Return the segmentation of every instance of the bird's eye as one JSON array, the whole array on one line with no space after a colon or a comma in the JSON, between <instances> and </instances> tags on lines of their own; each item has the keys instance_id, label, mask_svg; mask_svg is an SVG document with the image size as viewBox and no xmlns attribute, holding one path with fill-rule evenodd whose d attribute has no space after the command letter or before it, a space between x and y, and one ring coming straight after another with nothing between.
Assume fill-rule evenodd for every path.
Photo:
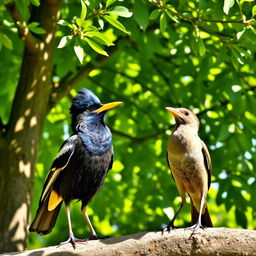
<instances>
[{"instance_id":1,"label":"bird's eye","mask_svg":"<svg viewBox=\"0 0 256 256\"><path fill-rule=\"evenodd\" d=\"M187 116L189 116L189 112L186 111L185 114Z\"/></svg>"},{"instance_id":2,"label":"bird's eye","mask_svg":"<svg viewBox=\"0 0 256 256\"><path fill-rule=\"evenodd\" d=\"M88 111L92 112L93 110L94 112L94 106L93 108L92 106L88 108Z\"/></svg>"}]
</instances>

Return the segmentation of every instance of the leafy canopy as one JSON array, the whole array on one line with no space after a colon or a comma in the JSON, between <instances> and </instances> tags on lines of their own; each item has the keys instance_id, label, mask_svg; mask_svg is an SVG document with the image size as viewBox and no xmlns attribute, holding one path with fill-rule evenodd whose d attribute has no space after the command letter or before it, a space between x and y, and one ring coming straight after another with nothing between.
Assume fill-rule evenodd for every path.
<instances>
[{"instance_id":1,"label":"leafy canopy","mask_svg":"<svg viewBox=\"0 0 256 256\"><path fill-rule=\"evenodd\" d=\"M69 0L63 2L57 34L58 47L55 52L53 83L58 83L68 78L76 76L83 67L89 64L91 68L89 74L77 88L86 87L94 91L104 103L119 99L126 104L109 112L106 122L112 131L115 153L115 161L102 190L97 194L88 208L88 212L97 231L103 235L121 235L146 230L156 230L170 220L180 204L180 198L167 166L165 156L167 140L174 123L171 117L165 110L166 106L182 106L193 109L201 121L200 135L210 150L213 164L213 182L208 196L209 208L215 226L256 228L255 216L256 208L254 201L256 193L255 166L256 137L255 92L256 84L255 71L255 55L256 36L255 23L256 7L255 2L249 0L231 1L182 0L166 1L151 0L117 1L86 0L81 2ZM22 45L17 36L17 30L2 5L1 17L0 46L6 47L1 52L1 86L0 99L3 103L0 113L3 120L7 120L14 93L22 52ZM39 196L48 169L62 142L70 134L69 123L69 113L70 97L65 97L51 111L45 123L37 169L33 213L36 209ZM38 243L55 244L67 238L67 225L64 210L51 234L40 239L37 235L30 235L30 247L37 247ZM27 1L16 1L26 22L18 25L26 26L32 33L47 33L35 22L29 22L28 9L29 4L40 6L39 0ZM78 203L73 203L72 210L73 227L77 237L84 237L86 225L81 216ZM187 226L190 220L189 206L178 219L176 225ZM109 55L107 62L101 64L99 55ZM74 96L77 92L71 89L70 96Z\"/></svg>"}]
</instances>

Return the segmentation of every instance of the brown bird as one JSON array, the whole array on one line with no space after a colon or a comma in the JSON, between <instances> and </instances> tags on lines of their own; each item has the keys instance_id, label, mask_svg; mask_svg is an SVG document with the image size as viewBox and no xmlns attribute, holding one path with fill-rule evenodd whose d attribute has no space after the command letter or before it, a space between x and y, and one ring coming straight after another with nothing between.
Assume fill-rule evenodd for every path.
<instances>
[{"instance_id":1,"label":"brown bird","mask_svg":"<svg viewBox=\"0 0 256 256\"><path fill-rule=\"evenodd\" d=\"M211 181L212 166L210 156L207 147L198 135L199 125L199 121L195 114L192 111L185 108L173 108L167 107L166 109L174 116L176 124L175 128L169 139L167 150L167 161L178 190L182 200L181 206L169 224L164 230L170 231L170 229L174 228L174 222L177 217L186 204L186 193L190 196L191 206L191 212L192 220L190 229L194 232L199 228L212 227L211 219L207 208L206 197Z\"/></svg>"}]
</instances>

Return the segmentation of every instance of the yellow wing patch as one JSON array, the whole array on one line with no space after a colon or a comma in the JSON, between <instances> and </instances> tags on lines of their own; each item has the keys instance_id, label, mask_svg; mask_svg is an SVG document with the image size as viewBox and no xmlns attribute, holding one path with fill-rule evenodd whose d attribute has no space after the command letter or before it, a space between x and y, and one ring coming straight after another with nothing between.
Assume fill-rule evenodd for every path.
<instances>
[{"instance_id":1,"label":"yellow wing patch","mask_svg":"<svg viewBox=\"0 0 256 256\"><path fill-rule=\"evenodd\" d=\"M48 211L51 211L55 209L63 199L61 196L59 196L55 190L52 190L51 194L50 195L48 206Z\"/></svg>"}]
</instances>

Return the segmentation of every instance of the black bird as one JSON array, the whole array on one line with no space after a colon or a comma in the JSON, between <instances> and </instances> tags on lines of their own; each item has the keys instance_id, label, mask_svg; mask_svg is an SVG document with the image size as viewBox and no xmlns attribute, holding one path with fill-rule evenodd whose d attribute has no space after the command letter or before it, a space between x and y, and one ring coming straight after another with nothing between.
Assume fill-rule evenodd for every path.
<instances>
[{"instance_id":1,"label":"black bird","mask_svg":"<svg viewBox=\"0 0 256 256\"><path fill-rule=\"evenodd\" d=\"M83 88L74 98L70 110L72 117L72 125L73 135L68 138L63 144L54 160L45 182L43 188L35 218L29 228L29 232L36 232L41 235L50 233L55 224L59 212L63 201L65 202L69 231L69 239L65 243L70 242L75 249L76 242L85 241L75 238L72 230L69 205L72 200L76 199L81 200L82 204L81 211L91 231L92 238L97 238L97 235L90 221L86 211L86 206L101 187L108 172L112 168L113 158L112 136L109 129L104 123L104 118L107 111L117 106L122 102L114 102L103 105L98 98L90 90Z\"/></svg>"}]
</instances>

